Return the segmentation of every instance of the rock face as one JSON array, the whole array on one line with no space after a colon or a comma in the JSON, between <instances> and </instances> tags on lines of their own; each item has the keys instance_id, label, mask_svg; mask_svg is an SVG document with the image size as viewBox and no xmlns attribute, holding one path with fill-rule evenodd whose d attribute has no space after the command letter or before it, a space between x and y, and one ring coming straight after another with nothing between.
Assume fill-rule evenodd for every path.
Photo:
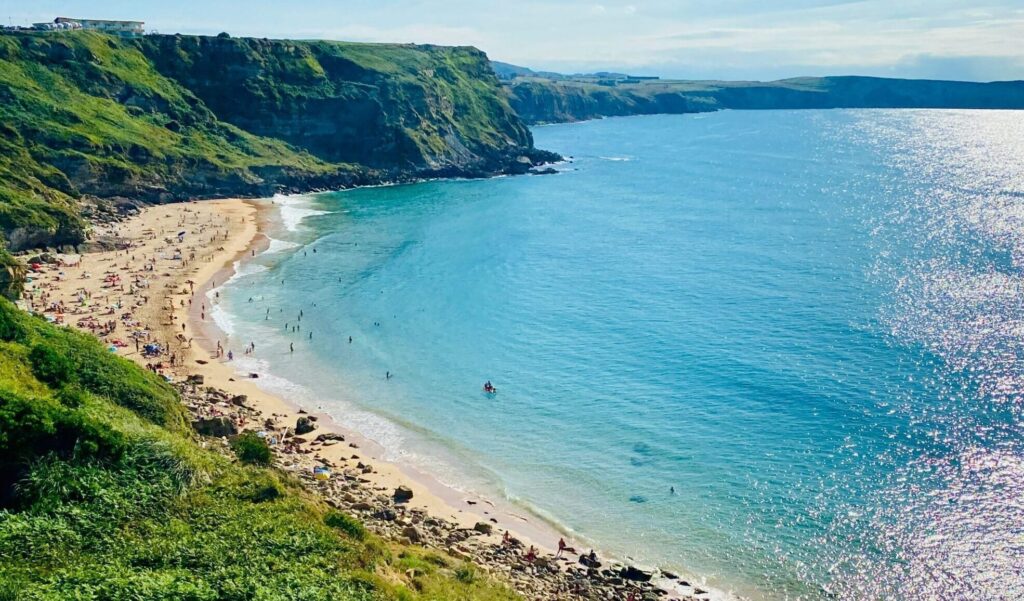
<instances>
[{"instance_id":1,"label":"rock face","mask_svg":"<svg viewBox=\"0 0 1024 601\"><path fill-rule=\"evenodd\" d=\"M385 170L472 174L504 171L505 164L532 149L532 135L501 95L499 83L485 55L476 48L230 38L191 36L147 36L135 42L162 74L172 78L196 95L218 118L257 135L281 139L326 161L354 163Z\"/></svg>"},{"instance_id":2,"label":"rock face","mask_svg":"<svg viewBox=\"0 0 1024 601\"><path fill-rule=\"evenodd\" d=\"M26 271L25 266L16 260L0 247L0 295L11 300L16 300L20 297L25 279Z\"/></svg>"}]
</instances>

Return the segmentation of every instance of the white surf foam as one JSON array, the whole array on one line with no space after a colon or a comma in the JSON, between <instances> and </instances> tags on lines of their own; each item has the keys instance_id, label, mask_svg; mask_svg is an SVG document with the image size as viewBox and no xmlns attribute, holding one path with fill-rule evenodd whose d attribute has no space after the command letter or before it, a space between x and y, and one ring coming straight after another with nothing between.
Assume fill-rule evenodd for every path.
<instances>
[{"instance_id":1,"label":"white surf foam","mask_svg":"<svg viewBox=\"0 0 1024 601\"><path fill-rule=\"evenodd\" d=\"M250 261L249 262L235 261L233 267L236 276L241 277L252 275L266 271L270 268L266 266Z\"/></svg>"},{"instance_id":2,"label":"white surf foam","mask_svg":"<svg viewBox=\"0 0 1024 601\"><path fill-rule=\"evenodd\" d=\"M234 320L230 313L225 310L219 305L213 305L209 312L210 316L217 328L229 336L233 335L236 330Z\"/></svg>"},{"instance_id":3,"label":"white surf foam","mask_svg":"<svg viewBox=\"0 0 1024 601\"><path fill-rule=\"evenodd\" d=\"M330 212L321 210L310 208L310 200L308 196L274 196L274 202L278 205L281 222L285 229L291 232L298 231L302 221L313 216L328 214Z\"/></svg>"},{"instance_id":4,"label":"white surf foam","mask_svg":"<svg viewBox=\"0 0 1024 601\"><path fill-rule=\"evenodd\" d=\"M301 246L299 244L291 241L269 238L269 246L263 253L270 254L282 252Z\"/></svg>"}]
</instances>

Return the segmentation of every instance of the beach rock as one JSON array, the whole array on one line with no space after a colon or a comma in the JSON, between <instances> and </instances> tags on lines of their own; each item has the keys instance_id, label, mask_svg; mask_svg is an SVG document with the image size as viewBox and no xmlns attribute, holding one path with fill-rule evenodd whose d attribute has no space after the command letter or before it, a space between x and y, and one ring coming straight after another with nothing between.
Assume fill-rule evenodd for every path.
<instances>
[{"instance_id":1,"label":"beach rock","mask_svg":"<svg viewBox=\"0 0 1024 601\"><path fill-rule=\"evenodd\" d=\"M297 420L294 432L299 435L308 433L313 431L316 427L310 420L308 417L299 417Z\"/></svg>"},{"instance_id":2,"label":"beach rock","mask_svg":"<svg viewBox=\"0 0 1024 601\"><path fill-rule=\"evenodd\" d=\"M200 374L194 374L188 376L186 382L191 385L204 385L204 376Z\"/></svg>"},{"instance_id":3,"label":"beach rock","mask_svg":"<svg viewBox=\"0 0 1024 601\"><path fill-rule=\"evenodd\" d=\"M329 432L327 433L323 433L317 436L315 440L322 442L331 441L345 441L344 436L336 433Z\"/></svg>"},{"instance_id":4,"label":"beach rock","mask_svg":"<svg viewBox=\"0 0 1024 601\"><path fill-rule=\"evenodd\" d=\"M247 395L236 395L231 398L229 402L233 405L238 406L245 406L247 402Z\"/></svg>"},{"instance_id":5,"label":"beach rock","mask_svg":"<svg viewBox=\"0 0 1024 601\"><path fill-rule=\"evenodd\" d=\"M423 535L421 531L414 526L410 526L405 527L402 531L402 535L414 543L419 543L423 541Z\"/></svg>"},{"instance_id":6,"label":"beach rock","mask_svg":"<svg viewBox=\"0 0 1024 601\"><path fill-rule=\"evenodd\" d=\"M237 428L232 420L226 417L213 417L209 418L204 418L193 421L192 425L195 431L201 435L206 436L220 437L227 436L235 436L238 432Z\"/></svg>"},{"instance_id":7,"label":"beach rock","mask_svg":"<svg viewBox=\"0 0 1024 601\"><path fill-rule=\"evenodd\" d=\"M474 525L473 530L479 533L486 535L490 535L493 531L492 525L484 522L478 522Z\"/></svg>"},{"instance_id":8,"label":"beach rock","mask_svg":"<svg viewBox=\"0 0 1024 601\"><path fill-rule=\"evenodd\" d=\"M389 508L383 508L374 513L374 517L378 519L391 522L397 520L397 515L395 511Z\"/></svg>"},{"instance_id":9,"label":"beach rock","mask_svg":"<svg viewBox=\"0 0 1024 601\"><path fill-rule=\"evenodd\" d=\"M650 572L642 570L633 566L625 567L620 574L622 578L637 582L649 582L654 574Z\"/></svg>"},{"instance_id":10,"label":"beach rock","mask_svg":"<svg viewBox=\"0 0 1024 601\"><path fill-rule=\"evenodd\" d=\"M403 485L396 488L393 494L393 497L395 501L400 503L410 501L413 497L413 491L407 486Z\"/></svg>"}]
</instances>

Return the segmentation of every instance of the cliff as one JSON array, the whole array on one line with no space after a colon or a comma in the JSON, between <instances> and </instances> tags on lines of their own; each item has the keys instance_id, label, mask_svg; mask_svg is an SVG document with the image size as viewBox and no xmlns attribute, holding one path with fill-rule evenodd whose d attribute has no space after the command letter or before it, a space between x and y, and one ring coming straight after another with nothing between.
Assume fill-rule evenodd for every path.
<instances>
[{"instance_id":1,"label":"cliff","mask_svg":"<svg viewBox=\"0 0 1024 601\"><path fill-rule=\"evenodd\" d=\"M101 219L126 200L152 202L235 195L255 196L433 176L481 176L522 171L554 156L534 149L530 133L508 104L484 54L472 48L281 41L183 36L149 36L133 40L81 32L0 33L0 235L12 249L80 243L85 237L87 219Z\"/></svg>"},{"instance_id":2,"label":"cliff","mask_svg":"<svg viewBox=\"0 0 1024 601\"><path fill-rule=\"evenodd\" d=\"M607 116L690 113L727 109L748 110L850 108L925 108L1024 109L1024 81L983 83L924 80L910 80L851 76L845 77L799 78L768 82L641 81L636 83L610 82L598 83L597 79L583 76L555 78L528 76L517 77L506 83L505 88L514 109L528 123L568 122Z\"/></svg>"}]
</instances>

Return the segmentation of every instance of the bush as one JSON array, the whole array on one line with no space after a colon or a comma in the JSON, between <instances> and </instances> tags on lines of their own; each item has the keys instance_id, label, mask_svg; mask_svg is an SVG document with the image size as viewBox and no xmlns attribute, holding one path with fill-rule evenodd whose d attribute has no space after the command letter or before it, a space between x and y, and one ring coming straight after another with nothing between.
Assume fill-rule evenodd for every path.
<instances>
[{"instance_id":1,"label":"bush","mask_svg":"<svg viewBox=\"0 0 1024 601\"><path fill-rule=\"evenodd\" d=\"M267 466L271 465L272 453L265 440L254 433L255 432L248 431L239 435L231 442L231 446L239 460L243 463L252 465Z\"/></svg>"},{"instance_id":2,"label":"bush","mask_svg":"<svg viewBox=\"0 0 1024 601\"><path fill-rule=\"evenodd\" d=\"M332 509L324 518L324 523L328 526L341 531L350 537L357 540L363 540L366 536L366 531L364 526L358 520L347 514L333 510Z\"/></svg>"},{"instance_id":3,"label":"bush","mask_svg":"<svg viewBox=\"0 0 1024 601\"><path fill-rule=\"evenodd\" d=\"M75 384L69 384L60 388L56 395L57 400L66 407L71 408L77 408L82 406L86 399L86 392L79 386Z\"/></svg>"},{"instance_id":4,"label":"bush","mask_svg":"<svg viewBox=\"0 0 1024 601\"><path fill-rule=\"evenodd\" d=\"M470 565L464 564L455 569L455 577L461 582L468 584L473 583L476 579L476 574L475 569Z\"/></svg>"},{"instance_id":5,"label":"bush","mask_svg":"<svg viewBox=\"0 0 1024 601\"><path fill-rule=\"evenodd\" d=\"M68 359L48 345L38 344L31 349L29 359L33 373L40 381L54 386L58 386L71 380L73 372L72 364Z\"/></svg>"},{"instance_id":6,"label":"bush","mask_svg":"<svg viewBox=\"0 0 1024 601\"><path fill-rule=\"evenodd\" d=\"M4 300L0 300L0 340L5 341L21 341L25 335L25 330L16 315L17 310L13 304Z\"/></svg>"}]
</instances>

